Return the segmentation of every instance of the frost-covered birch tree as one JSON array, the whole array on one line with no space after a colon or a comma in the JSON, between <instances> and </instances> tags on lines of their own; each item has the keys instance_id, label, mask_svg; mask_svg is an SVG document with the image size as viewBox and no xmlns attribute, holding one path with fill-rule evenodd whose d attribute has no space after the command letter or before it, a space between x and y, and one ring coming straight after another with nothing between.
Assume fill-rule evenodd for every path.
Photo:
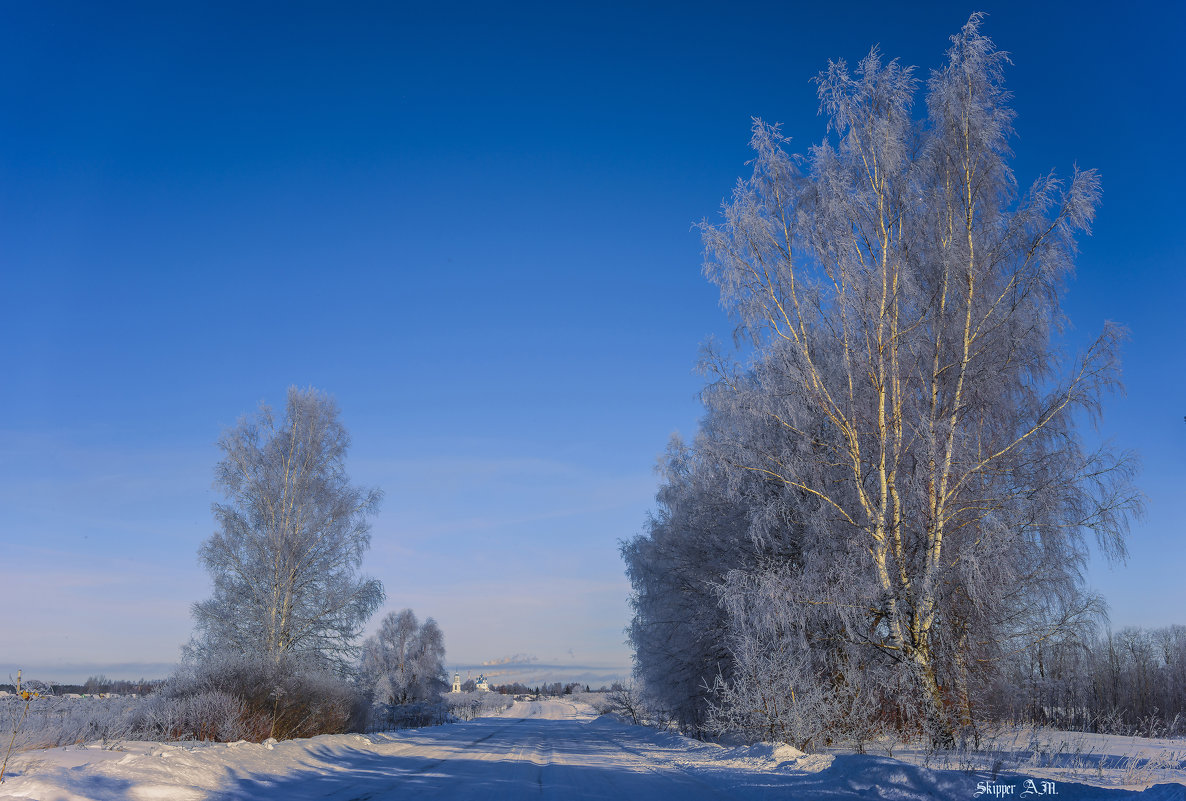
<instances>
[{"instance_id":1,"label":"frost-covered birch tree","mask_svg":"<svg viewBox=\"0 0 1186 801\"><path fill-rule=\"evenodd\" d=\"M447 685L444 662L445 650L443 633L433 618L429 618L421 625L411 608L391 613L383 619L378 632L364 642L361 661L361 677L366 686L372 689L372 701L377 704L398 705L428 701L436 698Z\"/></svg>"},{"instance_id":2,"label":"frost-covered birch tree","mask_svg":"<svg viewBox=\"0 0 1186 801\"><path fill-rule=\"evenodd\" d=\"M279 419L267 405L223 433L218 444L225 458L217 465L215 484L226 500L212 506L220 529L203 544L198 555L214 581L212 598L194 605L193 613L198 633L194 644L199 653L230 653L266 659L270 663L301 662L312 668L347 673L358 650L355 644L363 625L385 597L380 581L359 574L362 558L370 543L368 516L376 512L382 493L351 486L344 465L349 439L332 397L313 389L303 390L289 388L284 416Z\"/></svg>"},{"instance_id":3,"label":"frost-covered birch tree","mask_svg":"<svg viewBox=\"0 0 1186 801\"><path fill-rule=\"evenodd\" d=\"M1075 170L1068 179L1046 174L1019 193L1009 164L1013 117L1003 79L1007 56L982 34L978 13L953 38L945 63L925 81L925 114L913 108L920 83L913 71L872 51L852 70L838 60L818 76L818 94L831 138L795 157L778 127L755 120L753 176L739 183L718 224L703 224L707 272L750 345L745 365L718 357L698 456L736 474L754 475L779 492L738 497L757 545L793 531L796 547L785 557L718 565L718 597L730 616L728 644L736 677L782 675L779 702L792 720L796 699L809 698L819 709L864 706L887 722L946 740L975 716L975 689L999 657L1082 623L1100 608L1081 584L1088 533L1108 555L1122 556L1128 516L1140 507L1129 455L1084 446L1075 426L1099 413L1101 397L1119 386L1118 328L1110 324L1081 356L1070 357L1056 343L1063 321L1060 300L1080 235L1089 231L1101 190L1096 172ZM737 678L718 690L718 710L726 720L751 711L757 696ZM640 666L653 657L640 649Z\"/></svg>"}]
</instances>

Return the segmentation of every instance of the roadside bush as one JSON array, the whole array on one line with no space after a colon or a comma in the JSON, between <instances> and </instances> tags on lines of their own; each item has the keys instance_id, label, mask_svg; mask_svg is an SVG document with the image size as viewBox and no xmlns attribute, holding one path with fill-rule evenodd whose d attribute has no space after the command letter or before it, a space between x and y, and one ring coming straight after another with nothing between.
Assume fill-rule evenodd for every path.
<instances>
[{"instance_id":1,"label":"roadside bush","mask_svg":"<svg viewBox=\"0 0 1186 801\"><path fill-rule=\"evenodd\" d=\"M630 681L624 685L616 681L609 691L603 694L605 699L596 707L600 714L614 714L633 724L649 726L665 731L676 723L676 716L652 695L646 692L645 686Z\"/></svg>"},{"instance_id":2,"label":"roadside bush","mask_svg":"<svg viewBox=\"0 0 1186 801\"><path fill-rule=\"evenodd\" d=\"M603 692L576 692L572 693L571 700L589 705L599 715L603 715L614 711L615 705L611 699L611 693L607 691Z\"/></svg>"},{"instance_id":3,"label":"roadside bush","mask_svg":"<svg viewBox=\"0 0 1186 801\"><path fill-rule=\"evenodd\" d=\"M280 739L364 730L369 706L354 685L333 674L317 670L302 671L292 664L276 664L240 656L182 668L152 694L140 697L99 697L54 696L49 688L28 702L16 695L0 695L0 733L15 752L31 749L97 743L105 746L128 740L173 741L222 741ZM393 727L442 721L446 711L425 708L389 715Z\"/></svg>"},{"instance_id":4,"label":"roadside bush","mask_svg":"<svg viewBox=\"0 0 1186 801\"><path fill-rule=\"evenodd\" d=\"M225 692L214 690L188 695L156 694L147 698L135 709L133 729L135 733L134 739L167 741L192 740L229 742L249 738L259 726L252 726L246 705L243 700Z\"/></svg>"},{"instance_id":5,"label":"roadside bush","mask_svg":"<svg viewBox=\"0 0 1186 801\"><path fill-rule=\"evenodd\" d=\"M269 737L284 739L363 730L368 707L355 686L336 675L323 670L301 668L300 664L235 656L208 661L177 673L162 690L163 697L184 703L175 708L178 728L170 739L222 739L233 734L234 739L261 741ZM189 715L186 710L199 707L207 709L217 722L204 721Z\"/></svg>"},{"instance_id":6,"label":"roadside bush","mask_svg":"<svg viewBox=\"0 0 1186 801\"><path fill-rule=\"evenodd\" d=\"M142 728L143 713L151 698L116 697L110 698L62 697L48 694L28 701L27 714L24 709L26 702L16 695L0 697L0 733L4 738L5 748L10 741L14 752L32 749L84 744L96 742L108 744L130 739L148 739L148 732Z\"/></svg>"}]
</instances>

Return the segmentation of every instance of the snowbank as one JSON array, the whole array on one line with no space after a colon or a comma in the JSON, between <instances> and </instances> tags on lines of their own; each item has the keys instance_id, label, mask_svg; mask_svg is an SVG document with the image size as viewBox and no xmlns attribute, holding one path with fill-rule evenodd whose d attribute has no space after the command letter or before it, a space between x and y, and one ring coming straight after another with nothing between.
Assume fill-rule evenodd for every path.
<instances>
[{"instance_id":1,"label":"snowbank","mask_svg":"<svg viewBox=\"0 0 1186 801\"><path fill-rule=\"evenodd\" d=\"M520 702L504 714L463 724L367 735L329 735L281 742L213 744L128 742L113 748L71 747L25 752L14 757L11 776L0 788L0 798L61 801L281 799L285 801L429 796L446 799L479 798L488 790L501 797L618 798L678 797L682 801L726 797L745 799L893 799L897 801L978 798L1039 798L1043 792L1059 801L1139 798L1145 801L1186 801L1186 762L1168 763L1152 780L1156 785L1142 791L1093 786L1122 778L1103 763L1094 783L1086 776L1043 778L1040 772L942 769L922 764L907 752L906 760L871 754L805 754L785 744L768 743L746 746L720 746L631 725L607 716L597 717L588 706L559 701ZM1171 744L1144 744L1132 738L1092 739L1092 743L1116 757L1172 752Z\"/></svg>"}]
</instances>

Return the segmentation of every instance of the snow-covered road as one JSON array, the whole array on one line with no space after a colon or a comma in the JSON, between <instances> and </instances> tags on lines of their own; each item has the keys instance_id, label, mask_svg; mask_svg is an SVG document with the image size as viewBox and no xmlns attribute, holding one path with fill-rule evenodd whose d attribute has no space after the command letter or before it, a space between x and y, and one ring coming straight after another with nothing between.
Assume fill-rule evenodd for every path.
<instances>
[{"instance_id":1,"label":"snow-covered road","mask_svg":"<svg viewBox=\"0 0 1186 801\"><path fill-rule=\"evenodd\" d=\"M594 724L589 714L563 701L520 702L502 716L481 719L465 724L431 728L392 736L398 745L371 753L360 752L334 772L276 777L239 776L227 791L228 798L308 798L359 801L405 798L430 799L515 799L534 798L622 800L637 798L679 798L685 800L732 798L731 789L696 776L653 751L656 745L621 736L633 727Z\"/></svg>"},{"instance_id":2,"label":"snow-covered road","mask_svg":"<svg viewBox=\"0 0 1186 801\"><path fill-rule=\"evenodd\" d=\"M903 800L1023 797L1025 777L998 775L989 788L980 789L989 776L959 771L934 771L882 756L847 754L804 755L787 746L720 747L594 715L588 707L560 700L517 703L502 715L459 724L371 735L333 735L275 743L125 743L102 749L97 745L24 752L13 762L11 778L0 787L0 799L31 798L43 801L113 801L159 799L174 801L385 801L397 799L583 799L609 801L640 799L807 799L822 801L889 799ZM1186 786L1176 779L1138 793L1057 780L1057 801L1131 798L1186 801Z\"/></svg>"}]
</instances>

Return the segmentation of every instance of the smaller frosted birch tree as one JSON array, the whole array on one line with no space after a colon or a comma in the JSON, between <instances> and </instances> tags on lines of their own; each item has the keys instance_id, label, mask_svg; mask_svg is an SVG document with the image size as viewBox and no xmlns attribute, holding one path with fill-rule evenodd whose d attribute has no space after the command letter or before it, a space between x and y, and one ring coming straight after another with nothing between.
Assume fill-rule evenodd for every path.
<instances>
[{"instance_id":1,"label":"smaller frosted birch tree","mask_svg":"<svg viewBox=\"0 0 1186 801\"><path fill-rule=\"evenodd\" d=\"M199 656L230 653L263 659L272 664L301 664L311 669L348 673L358 650L355 644L363 625L385 598L380 581L359 574L363 556L370 543L368 516L376 512L382 493L351 486L343 465L350 440L333 399L318 390L289 390L284 418L279 418L264 404L254 417L245 417L223 434L218 443L225 457L217 464L215 485L227 499L212 506L220 529L200 547L199 558L213 579L213 597L192 607L198 633L193 646Z\"/></svg>"},{"instance_id":2,"label":"smaller frosted birch tree","mask_svg":"<svg viewBox=\"0 0 1186 801\"><path fill-rule=\"evenodd\" d=\"M443 634L433 618L429 618L421 625L411 608L392 613L384 618L376 635L367 639L363 646L361 662L361 677L365 685L372 688L372 701L377 704L398 705L429 701L439 695L442 687L446 686L445 649Z\"/></svg>"}]
</instances>

